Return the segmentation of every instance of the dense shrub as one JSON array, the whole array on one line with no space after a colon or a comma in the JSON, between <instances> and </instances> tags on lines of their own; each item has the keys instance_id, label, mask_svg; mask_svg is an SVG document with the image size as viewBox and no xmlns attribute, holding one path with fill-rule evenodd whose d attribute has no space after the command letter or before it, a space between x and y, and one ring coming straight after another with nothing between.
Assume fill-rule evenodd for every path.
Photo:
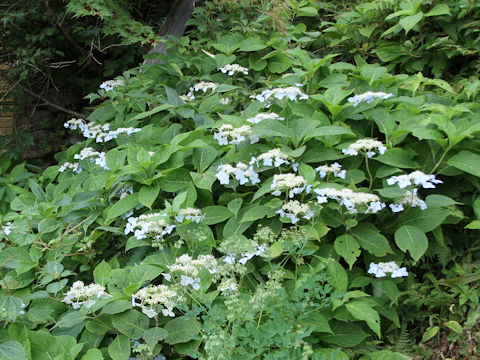
<instances>
[{"instance_id":1,"label":"dense shrub","mask_svg":"<svg viewBox=\"0 0 480 360\"><path fill-rule=\"evenodd\" d=\"M420 344L447 336L452 344L471 333L478 321L478 252L479 204L477 193L480 164L478 132L480 127L476 94L458 88L441 79L393 72L356 54L352 62L336 61L337 53L319 57L301 38L319 36L306 29L317 20L318 4L306 1L273 8L270 2L205 2L190 23L197 31L168 44L164 63L131 69L88 96L97 106L87 120L73 119L64 125L86 139L57 155L58 165L40 170L2 158L1 209L1 315L5 326L0 332L0 354L16 359L130 359L179 359L407 359L417 353L426 358L434 355ZM466 357L473 349L457 348Z\"/></svg>"}]
</instances>

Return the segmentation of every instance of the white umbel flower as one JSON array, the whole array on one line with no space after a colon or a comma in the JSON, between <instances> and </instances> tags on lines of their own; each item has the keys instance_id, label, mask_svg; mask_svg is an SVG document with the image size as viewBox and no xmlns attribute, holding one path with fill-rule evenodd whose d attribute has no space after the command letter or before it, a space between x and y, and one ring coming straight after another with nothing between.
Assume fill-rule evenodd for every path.
<instances>
[{"instance_id":1,"label":"white umbel flower","mask_svg":"<svg viewBox=\"0 0 480 360\"><path fill-rule=\"evenodd\" d=\"M82 172L83 168L81 167L79 163L75 163L65 162L60 167L58 171L61 172L63 172L67 170L71 170L76 173L78 174Z\"/></svg>"},{"instance_id":2,"label":"white umbel flower","mask_svg":"<svg viewBox=\"0 0 480 360\"><path fill-rule=\"evenodd\" d=\"M175 217L175 220L180 223L183 223L184 220L192 220L197 223L199 223L205 218L205 214L202 214L201 210L194 208L187 208L185 209L181 209Z\"/></svg>"},{"instance_id":3,"label":"white umbel flower","mask_svg":"<svg viewBox=\"0 0 480 360\"><path fill-rule=\"evenodd\" d=\"M75 281L72 285L69 291L63 295L66 295L62 301L67 304L71 304L74 309L79 309L83 304L87 308L92 307L96 302L93 298L101 299L102 298L106 299L112 296L105 292L105 287L98 284L93 283L89 285L85 286L82 281Z\"/></svg>"},{"instance_id":4,"label":"white umbel flower","mask_svg":"<svg viewBox=\"0 0 480 360\"><path fill-rule=\"evenodd\" d=\"M286 98L292 101L303 100L307 99L310 97L301 91L298 87L290 86L292 87L281 88L277 88L264 90L258 95L252 95L253 98L261 102L265 102L272 97L280 100Z\"/></svg>"},{"instance_id":5,"label":"white umbel flower","mask_svg":"<svg viewBox=\"0 0 480 360\"><path fill-rule=\"evenodd\" d=\"M150 318L152 318L158 315L154 308L159 305L163 306L162 313L165 316L174 317L173 309L181 299L176 292L166 285L161 284L161 285L145 287L137 291L137 293L132 295L132 306L141 308L143 313Z\"/></svg>"},{"instance_id":6,"label":"white umbel flower","mask_svg":"<svg viewBox=\"0 0 480 360\"><path fill-rule=\"evenodd\" d=\"M284 120L284 118L273 112L268 112L270 113L260 113L258 114L253 117L247 119L246 121L249 122L253 124L257 124L263 120L267 119L278 120Z\"/></svg>"},{"instance_id":7,"label":"white umbel flower","mask_svg":"<svg viewBox=\"0 0 480 360\"><path fill-rule=\"evenodd\" d=\"M311 186L307 186L307 182L302 176L291 173L287 173L285 174L278 174L274 175L273 180L271 185L271 189L274 190L271 195L278 196L281 194L281 190L287 190L291 199L295 194L299 194L305 191L308 193L310 192Z\"/></svg>"},{"instance_id":8,"label":"white umbel flower","mask_svg":"<svg viewBox=\"0 0 480 360\"><path fill-rule=\"evenodd\" d=\"M241 162L240 162L234 167L228 164L219 165L217 171L216 175L215 175L222 185L228 185L230 181L230 176L232 176L239 181L240 185L243 185L249 182L253 185L259 183L260 181L258 174L253 170L253 165L247 165Z\"/></svg>"},{"instance_id":9,"label":"white umbel flower","mask_svg":"<svg viewBox=\"0 0 480 360\"><path fill-rule=\"evenodd\" d=\"M329 165L323 165L316 168L315 167L315 171L319 173L319 174L322 179L326 177L328 174L333 173L334 176L340 178L345 179L346 175L346 170L342 170L342 166L336 162L332 164L328 166Z\"/></svg>"},{"instance_id":10,"label":"white umbel flower","mask_svg":"<svg viewBox=\"0 0 480 360\"><path fill-rule=\"evenodd\" d=\"M358 155L359 151L364 151L369 159L376 154L372 149L377 149L379 153L383 155L387 149L382 142L376 140L370 139L360 139L355 142L349 145L347 149L342 149L342 153L346 155L354 156Z\"/></svg>"},{"instance_id":11,"label":"white umbel flower","mask_svg":"<svg viewBox=\"0 0 480 360\"><path fill-rule=\"evenodd\" d=\"M222 73L226 73L230 76L232 76L236 73L238 72L248 75L248 68L240 66L239 64L228 64L223 67L219 69Z\"/></svg>"},{"instance_id":12,"label":"white umbel flower","mask_svg":"<svg viewBox=\"0 0 480 360\"><path fill-rule=\"evenodd\" d=\"M424 201L418 197L418 189L415 188L411 191L406 191L406 192L402 198L398 200L394 203L389 205L389 206L393 212L400 212L404 210L404 205L407 205L411 207L418 207L422 210L428 209L426 204L425 201Z\"/></svg>"},{"instance_id":13,"label":"white umbel flower","mask_svg":"<svg viewBox=\"0 0 480 360\"><path fill-rule=\"evenodd\" d=\"M242 143L246 140L246 136L248 136L251 144L257 143L259 139L258 136L252 134L251 126L247 125L244 125L238 128L234 128L231 124L223 124L218 128L218 132L214 133L214 138L218 141L219 145L238 144Z\"/></svg>"},{"instance_id":14,"label":"white umbel flower","mask_svg":"<svg viewBox=\"0 0 480 360\"><path fill-rule=\"evenodd\" d=\"M196 260L187 254L183 254L175 260L174 264L167 266L170 272L171 273L178 272L194 279L198 277L200 269L205 268L213 275L216 271L217 261L214 256L210 255L199 255Z\"/></svg>"},{"instance_id":15,"label":"white umbel flower","mask_svg":"<svg viewBox=\"0 0 480 360\"><path fill-rule=\"evenodd\" d=\"M205 93L209 90L215 90L218 86L218 84L213 82L206 82L202 81L197 83L194 86L189 88L190 92L186 95L189 99L193 100L195 99L194 92L203 91L201 92Z\"/></svg>"},{"instance_id":16,"label":"white umbel flower","mask_svg":"<svg viewBox=\"0 0 480 360\"><path fill-rule=\"evenodd\" d=\"M314 189L314 191L317 195L317 202L320 204L328 202L328 199L333 199L341 202L339 203L346 207L350 214L358 213L357 206L363 205L367 205L366 213L375 213L385 208L385 204L381 202L379 197L373 194L360 192L355 192L346 188L339 190L331 188Z\"/></svg>"},{"instance_id":17,"label":"white umbel flower","mask_svg":"<svg viewBox=\"0 0 480 360\"><path fill-rule=\"evenodd\" d=\"M384 100L392 97L396 95L391 93L379 92L374 92L368 91L368 92L358 95L356 95L347 99L354 107L358 106L360 103L364 102L371 103L374 99L379 98Z\"/></svg>"},{"instance_id":18,"label":"white umbel flower","mask_svg":"<svg viewBox=\"0 0 480 360\"><path fill-rule=\"evenodd\" d=\"M289 218L293 224L295 224L301 219L297 216L300 214L304 214L303 219L309 220L313 217L314 213L309 208L308 204L302 204L297 200L292 200L283 204L281 209L277 210L276 213L285 218Z\"/></svg>"},{"instance_id":19,"label":"white umbel flower","mask_svg":"<svg viewBox=\"0 0 480 360\"><path fill-rule=\"evenodd\" d=\"M408 272L406 267L401 268L393 261L389 262L381 262L377 264L371 262L369 267L368 274L374 274L376 278L386 277L387 273L391 273L392 278L404 277L408 277Z\"/></svg>"},{"instance_id":20,"label":"white umbel flower","mask_svg":"<svg viewBox=\"0 0 480 360\"><path fill-rule=\"evenodd\" d=\"M252 157L249 164L251 165L255 164L259 167L259 162L262 162L264 166L271 166L278 167L284 164L290 164L289 160L290 156L284 153L278 148L267 151L269 152L263 153L257 157Z\"/></svg>"},{"instance_id":21,"label":"white umbel flower","mask_svg":"<svg viewBox=\"0 0 480 360\"><path fill-rule=\"evenodd\" d=\"M99 87L105 91L106 92L113 90L115 87L124 85L124 81L122 80L108 80L104 82L99 86Z\"/></svg>"},{"instance_id":22,"label":"white umbel flower","mask_svg":"<svg viewBox=\"0 0 480 360\"><path fill-rule=\"evenodd\" d=\"M129 128L119 128L115 130L110 130L110 124L96 124L93 122L86 122L82 119L72 119L64 123L64 127L68 128L72 130L80 130L85 138L95 139L96 143L107 142L118 137L119 134L126 134L129 136L134 133L141 131L140 128L127 127Z\"/></svg>"},{"instance_id":23,"label":"white umbel flower","mask_svg":"<svg viewBox=\"0 0 480 360\"><path fill-rule=\"evenodd\" d=\"M415 186L421 185L424 188L436 188L435 184L439 184L443 183L443 181L436 179L434 175L427 175L420 171L415 171L411 173L403 175L393 176L387 180L387 185L392 185L397 184L399 188L404 188L412 185Z\"/></svg>"}]
</instances>

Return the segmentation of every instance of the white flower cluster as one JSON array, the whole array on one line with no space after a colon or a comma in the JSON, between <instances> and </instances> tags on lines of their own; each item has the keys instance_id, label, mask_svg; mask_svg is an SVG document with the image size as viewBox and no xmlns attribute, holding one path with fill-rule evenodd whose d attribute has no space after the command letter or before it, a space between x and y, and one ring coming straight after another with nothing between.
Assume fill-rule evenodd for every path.
<instances>
[{"instance_id":1,"label":"white flower cluster","mask_svg":"<svg viewBox=\"0 0 480 360\"><path fill-rule=\"evenodd\" d=\"M238 263L245 265L247 261L251 259L255 256L267 257L266 256L266 244L264 244L258 245L255 241L254 243L255 251L251 252L245 252L241 254L240 253L240 258L238 259ZM232 253L230 253L224 257L223 262L229 265L233 265L237 261L236 259L236 255Z\"/></svg>"},{"instance_id":2,"label":"white flower cluster","mask_svg":"<svg viewBox=\"0 0 480 360\"><path fill-rule=\"evenodd\" d=\"M81 160L83 160L87 158L91 158L90 161L101 167L106 170L110 170L106 164L106 153L104 152L99 152L90 147L85 147L87 148L82 149L80 153L74 155L74 159Z\"/></svg>"},{"instance_id":3,"label":"white flower cluster","mask_svg":"<svg viewBox=\"0 0 480 360\"><path fill-rule=\"evenodd\" d=\"M408 205L412 207L418 207L422 210L428 209L426 203L417 196L418 190L419 189L414 188L413 191L406 191L405 195L401 199L394 203L389 205L389 206L393 212L400 212L404 210L404 206L402 205Z\"/></svg>"},{"instance_id":4,"label":"white flower cluster","mask_svg":"<svg viewBox=\"0 0 480 360\"><path fill-rule=\"evenodd\" d=\"M132 134L142 130L139 128L127 127L129 128L119 128L115 130L110 130L110 124L102 124L104 125L97 124L97 125L93 122L86 122L82 119L74 119L74 118L64 123L64 127L73 130L79 129L82 133L85 138L95 139L97 143L103 142L107 142L113 139L118 137L118 135L124 133L130 136Z\"/></svg>"},{"instance_id":5,"label":"white flower cluster","mask_svg":"<svg viewBox=\"0 0 480 360\"><path fill-rule=\"evenodd\" d=\"M174 225L169 225L164 218L167 214L155 213L150 214L145 214L138 217L129 217L124 231L125 235L129 234L130 232L134 232L134 236L138 241L147 237L147 235L152 236L157 240L161 240L165 234L170 234L176 226Z\"/></svg>"},{"instance_id":6,"label":"white flower cluster","mask_svg":"<svg viewBox=\"0 0 480 360\"><path fill-rule=\"evenodd\" d=\"M228 64L223 67L219 69L222 73L226 73L230 76L234 75L236 72L240 72L246 75L248 75L248 68L240 66L241 65L235 64Z\"/></svg>"},{"instance_id":7,"label":"white flower cluster","mask_svg":"<svg viewBox=\"0 0 480 360\"><path fill-rule=\"evenodd\" d=\"M250 143L253 144L259 141L259 136L252 134L251 127L248 125L244 125L238 128L234 128L231 124L223 124L218 128L218 132L214 134L213 138L218 141L219 145L238 144L246 140L245 136L249 136Z\"/></svg>"},{"instance_id":8,"label":"white flower cluster","mask_svg":"<svg viewBox=\"0 0 480 360\"><path fill-rule=\"evenodd\" d=\"M119 192L120 198L121 199L122 199L129 195L129 194L133 194L133 186L127 187L129 188L122 187Z\"/></svg>"},{"instance_id":9,"label":"white flower cluster","mask_svg":"<svg viewBox=\"0 0 480 360\"><path fill-rule=\"evenodd\" d=\"M260 113L256 115L253 117L247 119L246 121L255 124L257 124L263 120L268 119L279 120L283 120L286 118L281 117L277 114L273 112L268 112L270 113Z\"/></svg>"},{"instance_id":10,"label":"white flower cluster","mask_svg":"<svg viewBox=\"0 0 480 360\"><path fill-rule=\"evenodd\" d=\"M186 96L191 100L195 100L194 92L202 91L205 93L209 90L215 90L218 86L218 84L213 82L204 82L203 81L196 83L194 86L189 88L189 92Z\"/></svg>"},{"instance_id":11,"label":"white flower cluster","mask_svg":"<svg viewBox=\"0 0 480 360\"><path fill-rule=\"evenodd\" d=\"M104 82L99 86L99 87L105 91L106 92L113 90L116 86L122 86L124 85L124 81L122 80L108 80Z\"/></svg>"},{"instance_id":12,"label":"white flower cluster","mask_svg":"<svg viewBox=\"0 0 480 360\"><path fill-rule=\"evenodd\" d=\"M315 213L309 208L308 204L302 204L297 200L292 200L283 204L281 209L277 210L276 213L283 217L291 219L292 224L295 224L301 219L297 216L300 214L304 214L303 219L310 220Z\"/></svg>"},{"instance_id":13,"label":"white flower cluster","mask_svg":"<svg viewBox=\"0 0 480 360\"><path fill-rule=\"evenodd\" d=\"M340 178L345 179L346 175L346 170L342 170L342 166L336 162L329 166L327 165L318 166L320 167L315 168L315 171L319 173L319 174L322 179L326 177L328 174L333 173L334 176Z\"/></svg>"},{"instance_id":14,"label":"white flower cluster","mask_svg":"<svg viewBox=\"0 0 480 360\"><path fill-rule=\"evenodd\" d=\"M72 285L69 291L63 295L66 295L62 301L67 304L71 304L74 309L78 309L84 304L86 308L90 308L97 302L91 298L95 296L98 300L102 298L106 299L112 296L105 292L105 287L98 284L93 283L87 286L86 287L82 281L75 281Z\"/></svg>"},{"instance_id":15,"label":"white flower cluster","mask_svg":"<svg viewBox=\"0 0 480 360\"><path fill-rule=\"evenodd\" d=\"M309 98L309 96L301 91L298 87L290 86L291 87L281 88L267 89L262 91L260 95L252 95L251 97L261 102L265 102L272 97L280 100L286 97L287 98L292 101L300 100L304 100Z\"/></svg>"},{"instance_id":16,"label":"white flower cluster","mask_svg":"<svg viewBox=\"0 0 480 360\"><path fill-rule=\"evenodd\" d=\"M195 278L198 276L200 269L205 268L213 275L216 271L217 261L214 256L210 255L199 255L197 259L193 259L192 257L187 254L183 254L175 260L174 264L167 266L170 272L171 273L178 272L182 273L188 277ZM170 274L164 274L165 278L168 280L172 279Z\"/></svg>"},{"instance_id":17,"label":"white flower cluster","mask_svg":"<svg viewBox=\"0 0 480 360\"><path fill-rule=\"evenodd\" d=\"M3 229L3 231L6 236L8 236L11 232L12 227L13 229L12 223L13 222L8 222L2 227Z\"/></svg>"},{"instance_id":18,"label":"white flower cluster","mask_svg":"<svg viewBox=\"0 0 480 360\"><path fill-rule=\"evenodd\" d=\"M420 171L415 171L407 175L392 176L391 178L387 179L387 184L392 185L397 184L401 188L407 187L411 185L416 186L420 185L424 188L436 188L435 184L439 184L443 183L443 181L436 179L434 175L427 175Z\"/></svg>"},{"instance_id":19,"label":"white flower cluster","mask_svg":"<svg viewBox=\"0 0 480 360\"><path fill-rule=\"evenodd\" d=\"M186 220L192 220L197 223L199 223L205 218L205 214L202 214L201 210L194 208L187 208L185 209L181 209L175 217L175 220L180 223L183 223L185 219Z\"/></svg>"},{"instance_id":20,"label":"white flower cluster","mask_svg":"<svg viewBox=\"0 0 480 360\"><path fill-rule=\"evenodd\" d=\"M380 262L377 264L371 262L368 272L370 274L374 274L377 278L384 277L389 273L391 273L391 278L408 277L408 272L406 267L400 267L393 261L389 262Z\"/></svg>"},{"instance_id":21,"label":"white flower cluster","mask_svg":"<svg viewBox=\"0 0 480 360\"><path fill-rule=\"evenodd\" d=\"M356 95L347 99L354 107L358 106L361 102L365 102L370 103L376 98L387 99L392 97L396 95L391 93L379 92L374 92L368 91L368 92L358 95Z\"/></svg>"},{"instance_id":22,"label":"white flower cluster","mask_svg":"<svg viewBox=\"0 0 480 360\"><path fill-rule=\"evenodd\" d=\"M278 167L284 164L290 164L289 160L290 156L282 152L280 148L276 148L268 151L268 152L263 153L257 157L251 157L250 165L256 164L258 167L261 160L264 166L271 166Z\"/></svg>"},{"instance_id":23,"label":"white flower cluster","mask_svg":"<svg viewBox=\"0 0 480 360\"><path fill-rule=\"evenodd\" d=\"M154 308L157 305L162 305L163 309L161 310L163 315L166 316L174 317L173 309L181 299L176 292L165 285L161 284L161 285L146 287L139 290L136 294L132 294L132 307L136 306L142 308L142 312L150 318L158 315ZM144 304L150 305L148 307Z\"/></svg>"},{"instance_id":24,"label":"white flower cluster","mask_svg":"<svg viewBox=\"0 0 480 360\"><path fill-rule=\"evenodd\" d=\"M237 290L239 285L238 284L235 278L225 278L227 279L223 279L219 285L218 284L217 289L221 292L232 291L232 292Z\"/></svg>"},{"instance_id":25,"label":"white flower cluster","mask_svg":"<svg viewBox=\"0 0 480 360\"><path fill-rule=\"evenodd\" d=\"M241 162L240 162L234 167L228 164L220 165L218 167L218 171L215 176L220 182L220 184L225 185L229 184L231 174L239 181L240 185L243 185L249 182L253 185L259 183L260 181L258 174L254 171L252 165L249 166Z\"/></svg>"},{"instance_id":26,"label":"white flower cluster","mask_svg":"<svg viewBox=\"0 0 480 360\"><path fill-rule=\"evenodd\" d=\"M309 193L311 189L311 186L307 186L305 178L301 176L291 173L284 174L278 174L274 175L273 180L270 188L274 190L271 195L277 196L281 196L281 190L286 189L289 193L290 198L294 197L295 194L299 194L305 191Z\"/></svg>"},{"instance_id":27,"label":"white flower cluster","mask_svg":"<svg viewBox=\"0 0 480 360\"><path fill-rule=\"evenodd\" d=\"M221 98L219 99L219 103L222 105L228 105L230 102L230 98L226 97Z\"/></svg>"},{"instance_id":28,"label":"white flower cluster","mask_svg":"<svg viewBox=\"0 0 480 360\"><path fill-rule=\"evenodd\" d=\"M83 168L81 167L79 163L75 163L65 162L60 167L58 171L61 172L63 172L67 170L67 169L71 169L74 172L78 174L82 172Z\"/></svg>"},{"instance_id":29,"label":"white flower cluster","mask_svg":"<svg viewBox=\"0 0 480 360\"><path fill-rule=\"evenodd\" d=\"M365 151L368 159L377 154L371 149L377 149L379 153L383 155L386 152L387 148L379 141L371 139L360 139L355 142L349 145L347 149L342 149L342 153L346 155L354 156L358 155L358 151Z\"/></svg>"},{"instance_id":30,"label":"white flower cluster","mask_svg":"<svg viewBox=\"0 0 480 360\"><path fill-rule=\"evenodd\" d=\"M328 199L340 200L340 204L346 207L350 214L354 214L358 212L356 208L357 205L367 205L366 213L375 213L386 207L385 203L381 202L378 196L373 194L360 192L355 192L346 188L339 190L332 188L323 188L321 189L315 189L314 192L318 195L317 200L319 204L328 202Z\"/></svg>"}]
</instances>

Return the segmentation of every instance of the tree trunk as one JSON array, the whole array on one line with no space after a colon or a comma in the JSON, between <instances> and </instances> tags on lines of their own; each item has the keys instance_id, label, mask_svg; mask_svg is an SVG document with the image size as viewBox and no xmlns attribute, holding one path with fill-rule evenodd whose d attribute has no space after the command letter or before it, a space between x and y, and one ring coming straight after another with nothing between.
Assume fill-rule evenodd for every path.
<instances>
[{"instance_id":1,"label":"tree trunk","mask_svg":"<svg viewBox=\"0 0 480 360\"><path fill-rule=\"evenodd\" d=\"M179 37L183 35L186 29L186 22L191 18L195 5L200 0L176 0L165 20L161 28L159 35L165 37L165 43L171 36ZM150 54L160 53L166 55L165 44L164 42L160 42L147 53ZM148 65L156 63L165 63L160 59L154 59L152 60L145 60L144 63Z\"/></svg>"}]
</instances>

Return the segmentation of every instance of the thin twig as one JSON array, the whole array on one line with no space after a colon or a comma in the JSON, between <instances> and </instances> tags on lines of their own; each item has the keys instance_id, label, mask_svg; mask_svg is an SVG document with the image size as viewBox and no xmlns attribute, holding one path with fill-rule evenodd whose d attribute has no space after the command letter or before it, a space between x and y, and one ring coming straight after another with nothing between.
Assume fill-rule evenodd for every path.
<instances>
[{"instance_id":1,"label":"thin twig","mask_svg":"<svg viewBox=\"0 0 480 360\"><path fill-rule=\"evenodd\" d=\"M75 116L81 118L86 118L86 116L82 114L72 110L67 109L59 105L53 103L47 99L43 96L36 93L25 87L19 83L15 85L25 92L37 98L42 100L48 105L61 111ZM6 75L7 79L11 81L13 80L11 79L10 79L8 75Z\"/></svg>"}]
</instances>

